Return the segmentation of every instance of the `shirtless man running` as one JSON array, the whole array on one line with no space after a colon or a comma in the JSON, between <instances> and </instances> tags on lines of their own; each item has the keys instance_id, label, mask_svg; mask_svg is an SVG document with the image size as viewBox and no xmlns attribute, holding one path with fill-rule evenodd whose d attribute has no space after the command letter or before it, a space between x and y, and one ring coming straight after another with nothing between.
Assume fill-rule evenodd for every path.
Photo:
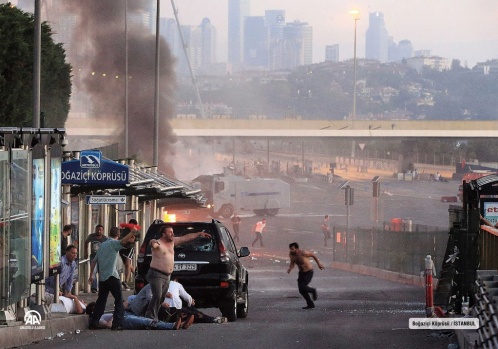
<instances>
[{"instance_id":1,"label":"shirtless man running","mask_svg":"<svg viewBox=\"0 0 498 349\"><path fill-rule=\"evenodd\" d=\"M297 265L299 270L298 277L298 286L299 292L307 302L307 306L301 309L312 309L315 307L314 302L317 298L317 292L315 288L308 286L312 279L313 275L313 268L309 258L313 258L322 271L324 267L313 252L302 250L299 249L298 243L294 242L289 245L290 253L289 251L290 265L287 272L290 273L294 267L294 265ZM311 292L313 300L309 297Z\"/></svg>"},{"instance_id":2,"label":"shirtless man running","mask_svg":"<svg viewBox=\"0 0 498 349\"><path fill-rule=\"evenodd\" d=\"M211 238L210 234L203 232L192 233L179 237L174 236L173 228L170 224L160 227L160 238L151 240L149 244L151 245L152 258L149 270L146 277L151 286L152 298L148 305L145 316L152 319L157 322L158 320L158 310L168 291L170 278L174 268L174 246L183 244L199 237L207 238Z\"/></svg>"}]
</instances>

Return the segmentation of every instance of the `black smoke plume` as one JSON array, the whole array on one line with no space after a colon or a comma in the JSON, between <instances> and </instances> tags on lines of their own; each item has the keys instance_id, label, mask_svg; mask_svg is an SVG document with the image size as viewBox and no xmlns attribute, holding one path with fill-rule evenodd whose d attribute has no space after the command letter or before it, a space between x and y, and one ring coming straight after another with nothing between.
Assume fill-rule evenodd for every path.
<instances>
[{"instance_id":1,"label":"black smoke plume","mask_svg":"<svg viewBox=\"0 0 498 349\"><path fill-rule=\"evenodd\" d=\"M93 107L92 114L94 118L112 120L124 125L125 116L125 26L126 0L64 0L65 9L77 17L77 25L74 32L71 50L75 53L73 67L84 72L79 79L74 79L77 87L89 95ZM130 0L127 5L128 77L129 157L136 157L139 161L152 165L153 153L155 75L155 33L149 32L139 20L144 10L154 4L155 0ZM174 67L174 59L165 41L161 39L160 44L159 133L158 167L161 171L174 175L173 171L165 159L174 152L172 145L176 140L168 120L173 114L173 93L175 84ZM124 135L116 135L120 146L120 154L124 154ZM151 21L155 17L155 13L151 13Z\"/></svg>"}]
</instances>

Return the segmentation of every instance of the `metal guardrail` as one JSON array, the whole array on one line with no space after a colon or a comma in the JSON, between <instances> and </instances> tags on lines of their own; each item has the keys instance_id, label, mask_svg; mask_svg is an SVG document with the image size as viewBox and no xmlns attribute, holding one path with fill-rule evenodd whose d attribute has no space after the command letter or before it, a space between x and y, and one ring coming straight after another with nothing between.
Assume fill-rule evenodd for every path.
<instances>
[{"instance_id":1,"label":"metal guardrail","mask_svg":"<svg viewBox=\"0 0 498 349\"><path fill-rule=\"evenodd\" d=\"M498 230L492 227L481 225L478 244L480 251L480 258L479 260L480 270L492 271L492 274L486 275L481 275L475 282L476 289L474 306L473 311L474 316L478 317L480 321L480 326L478 330L479 338L478 348L498 348L498 308L497 304L498 296L498 254L496 253L498 246Z\"/></svg>"},{"instance_id":2,"label":"metal guardrail","mask_svg":"<svg viewBox=\"0 0 498 349\"><path fill-rule=\"evenodd\" d=\"M498 348L498 316L495 303L492 299L491 290L488 289L481 280L476 280L475 282L477 286L477 292L475 295L475 304L473 308L473 315L479 318L480 322L480 326L477 331L479 336L479 348ZM496 294L496 289L494 290Z\"/></svg>"},{"instance_id":3,"label":"metal guardrail","mask_svg":"<svg viewBox=\"0 0 498 349\"><path fill-rule=\"evenodd\" d=\"M440 228L425 226L414 226L411 231L401 231L391 230L391 225L385 224L380 228L351 228L348 232L346 227L334 226L333 233L333 261L363 265L405 274L419 276L424 270L425 256L432 255L435 265L440 265L444 257L449 232Z\"/></svg>"}]
</instances>

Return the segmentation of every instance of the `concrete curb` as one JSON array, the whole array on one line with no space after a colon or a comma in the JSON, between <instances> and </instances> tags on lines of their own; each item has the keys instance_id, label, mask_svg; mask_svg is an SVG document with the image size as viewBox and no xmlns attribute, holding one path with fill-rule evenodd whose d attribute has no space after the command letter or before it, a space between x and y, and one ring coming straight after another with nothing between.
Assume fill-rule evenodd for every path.
<instances>
[{"instance_id":1,"label":"concrete curb","mask_svg":"<svg viewBox=\"0 0 498 349\"><path fill-rule=\"evenodd\" d=\"M88 315L67 315L69 316L57 317L53 317L47 320L42 320L41 325L45 329L22 329L23 323L19 322L0 328L0 348L11 348L26 345L43 340L56 337L58 333L62 333L66 334L78 330L87 330L89 321Z\"/></svg>"}]
</instances>

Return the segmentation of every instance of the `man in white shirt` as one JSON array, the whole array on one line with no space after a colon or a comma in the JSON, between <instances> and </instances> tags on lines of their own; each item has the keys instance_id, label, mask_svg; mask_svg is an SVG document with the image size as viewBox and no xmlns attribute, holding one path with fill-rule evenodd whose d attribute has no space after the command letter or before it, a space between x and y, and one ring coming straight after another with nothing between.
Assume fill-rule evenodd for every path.
<instances>
[{"instance_id":1,"label":"man in white shirt","mask_svg":"<svg viewBox=\"0 0 498 349\"><path fill-rule=\"evenodd\" d=\"M259 239L260 243L260 247L264 247L263 241L263 237L262 235L264 227L265 229L266 223L266 218L261 219L263 220L257 222L254 226L253 232L254 231L256 235L256 236L255 240L252 243L253 248L255 244Z\"/></svg>"},{"instance_id":2,"label":"man in white shirt","mask_svg":"<svg viewBox=\"0 0 498 349\"><path fill-rule=\"evenodd\" d=\"M187 293L183 286L176 280L171 280L169 286L167 296L163 302L166 303L171 307L178 309L182 309L182 299L187 303L189 307L194 306L195 302L191 295Z\"/></svg>"},{"instance_id":3,"label":"man in white shirt","mask_svg":"<svg viewBox=\"0 0 498 349\"><path fill-rule=\"evenodd\" d=\"M183 315L187 318L194 316L194 323L226 323L227 319L224 317L212 317L201 312L194 307L196 301L186 291L183 286L175 279L170 282L167 294L163 304L169 304L170 311L177 311L181 310L181 315ZM187 303L187 307L183 307L183 303L182 300Z\"/></svg>"}]
</instances>

